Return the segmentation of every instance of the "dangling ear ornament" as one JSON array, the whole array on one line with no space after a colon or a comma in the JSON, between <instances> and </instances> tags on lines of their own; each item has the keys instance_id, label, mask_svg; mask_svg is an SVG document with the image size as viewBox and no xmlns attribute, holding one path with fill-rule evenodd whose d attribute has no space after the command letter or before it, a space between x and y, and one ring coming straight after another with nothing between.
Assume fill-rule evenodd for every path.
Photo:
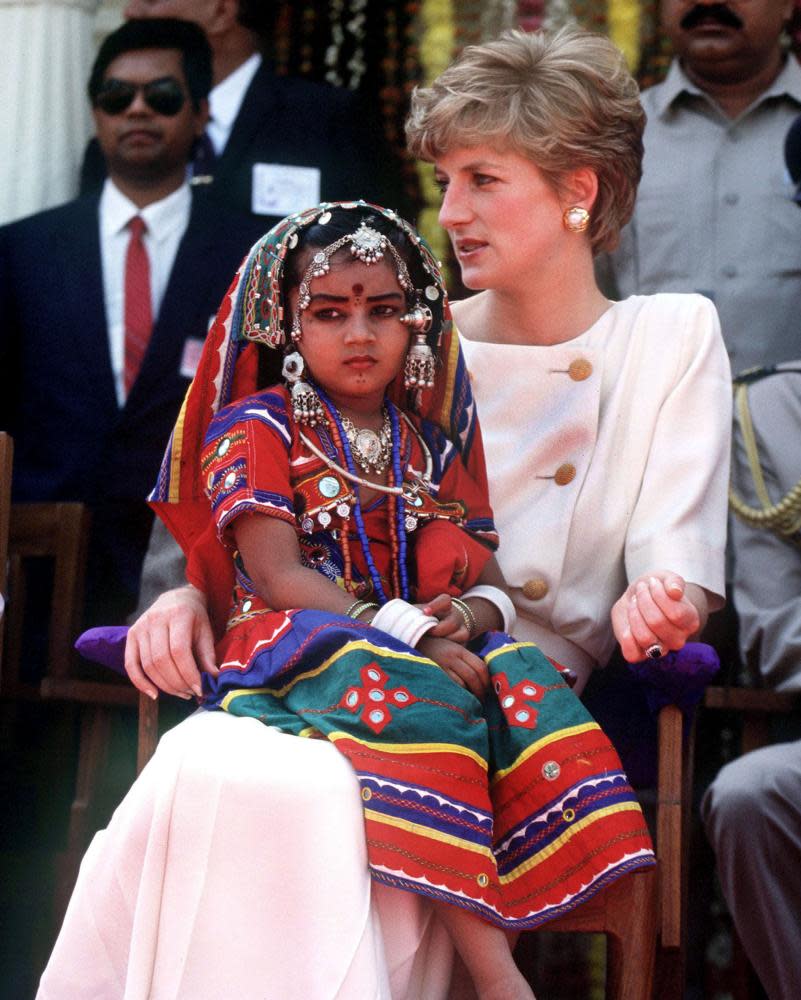
<instances>
[{"instance_id":1,"label":"dangling ear ornament","mask_svg":"<svg viewBox=\"0 0 801 1000\"><path fill-rule=\"evenodd\" d=\"M311 385L303 379L305 364L302 356L296 351L292 351L285 356L281 374L290 387L294 419L301 423L312 427L324 421L325 417L321 402Z\"/></svg>"},{"instance_id":2,"label":"dangling ear ornament","mask_svg":"<svg viewBox=\"0 0 801 1000\"><path fill-rule=\"evenodd\" d=\"M571 232L580 233L586 231L590 223L590 215L588 211L581 206L571 206L566 209L563 214L563 224L566 229Z\"/></svg>"},{"instance_id":3,"label":"dangling ear ornament","mask_svg":"<svg viewBox=\"0 0 801 1000\"><path fill-rule=\"evenodd\" d=\"M404 384L407 389L419 389L434 388L435 361L433 353L425 339L433 324L433 315L429 306L418 297L411 309L400 318L400 322L407 326L414 335L414 341L407 354L404 369Z\"/></svg>"},{"instance_id":4,"label":"dangling ear ornament","mask_svg":"<svg viewBox=\"0 0 801 1000\"><path fill-rule=\"evenodd\" d=\"M431 328L433 323L433 315L430 307L418 298L413 306L407 313L400 317L400 322L409 327L411 333L427 335Z\"/></svg>"}]
</instances>

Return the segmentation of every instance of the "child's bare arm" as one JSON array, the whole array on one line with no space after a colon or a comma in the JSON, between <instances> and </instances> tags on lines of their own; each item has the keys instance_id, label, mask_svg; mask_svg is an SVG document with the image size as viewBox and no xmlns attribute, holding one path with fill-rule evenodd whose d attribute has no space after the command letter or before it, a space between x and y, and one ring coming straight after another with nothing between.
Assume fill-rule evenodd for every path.
<instances>
[{"instance_id":1,"label":"child's bare arm","mask_svg":"<svg viewBox=\"0 0 801 1000\"><path fill-rule=\"evenodd\" d=\"M342 614L353 604L353 596L317 571L302 564L297 537L293 525L273 517L255 514L241 516L234 523L231 529L247 572L257 591L272 608L283 610L293 608L317 609Z\"/></svg>"}]
</instances>

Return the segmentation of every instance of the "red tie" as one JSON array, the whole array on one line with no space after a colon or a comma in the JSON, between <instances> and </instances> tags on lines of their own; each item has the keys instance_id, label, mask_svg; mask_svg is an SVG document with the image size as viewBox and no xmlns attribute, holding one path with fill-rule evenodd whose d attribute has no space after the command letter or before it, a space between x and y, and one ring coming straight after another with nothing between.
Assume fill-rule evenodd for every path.
<instances>
[{"instance_id":1,"label":"red tie","mask_svg":"<svg viewBox=\"0 0 801 1000\"><path fill-rule=\"evenodd\" d=\"M141 367L152 329L152 314L150 284L150 264L143 238L146 227L143 219L136 215L129 224L130 236L125 265L124 312L125 334L125 365L124 378L126 395L130 392Z\"/></svg>"}]
</instances>

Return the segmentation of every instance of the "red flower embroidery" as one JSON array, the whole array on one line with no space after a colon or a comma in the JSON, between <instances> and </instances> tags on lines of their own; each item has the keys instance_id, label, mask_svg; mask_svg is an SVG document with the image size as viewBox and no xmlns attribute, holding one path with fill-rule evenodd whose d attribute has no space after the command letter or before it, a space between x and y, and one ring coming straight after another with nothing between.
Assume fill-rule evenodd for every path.
<instances>
[{"instance_id":1,"label":"red flower embroidery","mask_svg":"<svg viewBox=\"0 0 801 1000\"><path fill-rule=\"evenodd\" d=\"M374 662L362 668L360 672L362 687L350 686L340 701L340 706L356 713L361 708L361 720L378 735L392 719L390 708L400 709L418 701L405 686L387 690L386 685L389 679L389 675Z\"/></svg>"},{"instance_id":2,"label":"red flower embroidery","mask_svg":"<svg viewBox=\"0 0 801 1000\"><path fill-rule=\"evenodd\" d=\"M530 706L532 702L539 702L545 693L545 689L530 681L524 680L515 685L511 686L506 675L502 673L495 675L494 685L500 706L504 713L509 725L531 729L536 728L538 711Z\"/></svg>"}]
</instances>

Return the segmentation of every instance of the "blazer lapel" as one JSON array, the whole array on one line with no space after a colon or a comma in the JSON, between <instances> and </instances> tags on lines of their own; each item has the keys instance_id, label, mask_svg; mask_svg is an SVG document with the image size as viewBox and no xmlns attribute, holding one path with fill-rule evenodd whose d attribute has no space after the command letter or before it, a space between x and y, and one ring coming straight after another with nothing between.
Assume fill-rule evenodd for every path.
<instances>
[{"instance_id":1,"label":"blazer lapel","mask_svg":"<svg viewBox=\"0 0 801 1000\"><path fill-rule=\"evenodd\" d=\"M246 92L224 150L218 161L214 176L223 175L239 164L245 157L259 128L263 126L263 121L269 107L274 104L276 97L275 79L268 70L264 60L253 78Z\"/></svg>"},{"instance_id":2,"label":"blazer lapel","mask_svg":"<svg viewBox=\"0 0 801 1000\"><path fill-rule=\"evenodd\" d=\"M55 259L59 261L64 299L64 336L72 338L74 348L83 356L87 381L95 387L103 405L117 407L110 353L105 309L99 227L99 199L94 196L77 201L74 224L67 225L58 235L59 245L56 249Z\"/></svg>"}]
</instances>

